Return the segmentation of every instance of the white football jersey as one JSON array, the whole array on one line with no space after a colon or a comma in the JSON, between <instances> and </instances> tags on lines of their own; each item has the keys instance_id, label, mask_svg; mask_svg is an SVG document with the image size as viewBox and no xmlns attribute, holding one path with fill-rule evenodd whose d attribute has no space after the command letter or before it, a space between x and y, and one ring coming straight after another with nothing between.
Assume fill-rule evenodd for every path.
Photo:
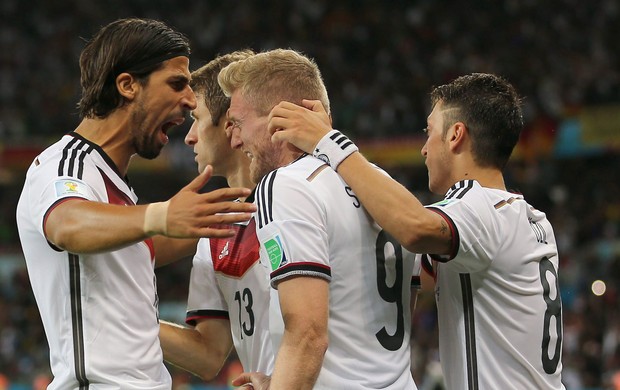
<instances>
[{"instance_id":1,"label":"white football jersey","mask_svg":"<svg viewBox=\"0 0 620 390\"><path fill-rule=\"evenodd\" d=\"M561 296L558 286L558 253L553 230L544 213L533 208L520 195L496 189L484 188L476 181L464 180L451 187L444 200L428 207L443 216L451 230L454 246L450 257L431 256L437 268L436 299L438 309L440 357L447 388L451 390L498 389L565 389L561 382L562 318Z\"/></svg>"},{"instance_id":2,"label":"white football jersey","mask_svg":"<svg viewBox=\"0 0 620 390\"><path fill-rule=\"evenodd\" d=\"M269 331L269 286L268 271L259 261L259 246L256 234L255 220L251 219L249 223L232 225L237 232L235 236L226 238L204 238L199 241L191 272L186 322L191 325L195 325L197 319L220 318L229 319L236 352L246 372L259 371L270 375L273 369L274 359Z\"/></svg>"},{"instance_id":3,"label":"white football jersey","mask_svg":"<svg viewBox=\"0 0 620 390\"><path fill-rule=\"evenodd\" d=\"M47 389L131 389L171 389L171 378L164 364L159 342L158 300L154 270L154 251L151 239L109 252L81 255L60 250L49 243L44 235L45 219L56 205L71 198L122 205L134 205L137 201L136 195L101 148L75 133L70 133L41 153L30 166L17 208L17 224L29 275L50 348L50 364L54 379Z\"/></svg>"},{"instance_id":4,"label":"white football jersey","mask_svg":"<svg viewBox=\"0 0 620 390\"><path fill-rule=\"evenodd\" d=\"M372 220L352 191L335 171L313 156L304 156L291 164L273 171L265 176L257 188L256 201L258 208L256 215L262 262L271 270L271 285L276 286L279 281L291 276L319 277L329 281L329 307L328 334L329 344L314 389L416 389L410 370L410 300L412 279L418 281L419 267L414 271L415 256L405 250ZM272 298L270 308L270 322L275 352L279 348L284 327L276 289L272 289Z\"/></svg>"}]
</instances>

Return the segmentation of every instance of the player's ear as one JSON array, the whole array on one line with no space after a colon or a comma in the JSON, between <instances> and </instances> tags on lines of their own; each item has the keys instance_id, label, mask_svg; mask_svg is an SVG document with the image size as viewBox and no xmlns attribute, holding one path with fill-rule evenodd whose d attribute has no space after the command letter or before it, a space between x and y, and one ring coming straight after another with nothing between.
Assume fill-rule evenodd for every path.
<instances>
[{"instance_id":1,"label":"player's ear","mask_svg":"<svg viewBox=\"0 0 620 390\"><path fill-rule=\"evenodd\" d=\"M230 139L232 136L233 122L229 120L225 119L224 120L224 130L227 138Z\"/></svg>"},{"instance_id":2,"label":"player's ear","mask_svg":"<svg viewBox=\"0 0 620 390\"><path fill-rule=\"evenodd\" d=\"M450 144L450 149L455 149L459 147L463 144L465 140L468 135L468 130L466 126L463 122L457 122L451 126L448 130L447 135L447 139Z\"/></svg>"},{"instance_id":3,"label":"player's ear","mask_svg":"<svg viewBox=\"0 0 620 390\"><path fill-rule=\"evenodd\" d=\"M119 93L122 96L127 100L132 101L135 97L139 84L135 78L130 74L125 72L120 74L116 78L116 86Z\"/></svg>"}]
</instances>

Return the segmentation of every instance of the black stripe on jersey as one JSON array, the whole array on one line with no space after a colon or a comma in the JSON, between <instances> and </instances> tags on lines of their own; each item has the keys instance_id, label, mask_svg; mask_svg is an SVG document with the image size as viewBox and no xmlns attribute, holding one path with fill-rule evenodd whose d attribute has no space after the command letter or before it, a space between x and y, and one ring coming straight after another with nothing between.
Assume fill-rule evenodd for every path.
<instances>
[{"instance_id":1,"label":"black stripe on jersey","mask_svg":"<svg viewBox=\"0 0 620 390\"><path fill-rule=\"evenodd\" d=\"M81 140L90 146L86 153L90 153L92 150L96 150L101 158L106 162L110 169L112 169L117 174L119 178L123 179L128 185L130 185L128 177L122 175L115 163L99 145L95 144L83 137L79 134L71 131L68 135L73 137L78 140Z\"/></svg>"},{"instance_id":2,"label":"black stripe on jersey","mask_svg":"<svg viewBox=\"0 0 620 390\"><path fill-rule=\"evenodd\" d=\"M264 178L260 181L256 187L255 192L255 200L257 207L256 217L257 216L258 227L261 228L264 226L262 210L261 210L264 203L263 194L263 190Z\"/></svg>"},{"instance_id":3,"label":"black stripe on jersey","mask_svg":"<svg viewBox=\"0 0 620 390\"><path fill-rule=\"evenodd\" d=\"M58 175L61 176L65 175L82 179L84 167L84 160L87 154L89 154L94 149L93 146L88 144L84 139L75 138L67 144L63 150L63 155L59 165ZM65 166L68 161L68 165L65 174Z\"/></svg>"},{"instance_id":4,"label":"black stripe on jersey","mask_svg":"<svg viewBox=\"0 0 620 390\"><path fill-rule=\"evenodd\" d=\"M534 221L530 220L529 222L530 226L535 234L536 238L539 243L542 243L547 244L547 234L543 227L542 227L538 221Z\"/></svg>"},{"instance_id":5,"label":"black stripe on jersey","mask_svg":"<svg viewBox=\"0 0 620 390\"><path fill-rule=\"evenodd\" d=\"M254 188L251 193L247 198L245 198L244 202L247 203L252 203L256 200L255 199L256 188Z\"/></svg>"},{"instance_id":6,"label":"black stripe on jersey","mask_svg":"<svg viewBox=\"0 0 620 390\"><path fill-rule=\"evenodd\" d=\"M257 212L259 225L259 229L262 228L273 221L273 189L274 181L278 170L275 170L266 175L261 181L257 187L258 196L256 197L258 210Z\"/></svg>"},{"instance_id":7,"label":"black stripe on jersey","mask_svg":"<svg viewBox=\"0 0 620 390\"><path fill-rule=\"evenodd\" d=\"M72 148L75 143L78 142L78 138L74 138L67 144L63 150L62 155L62 157L59 164L58 175L59 176L63 176L65 162L67 159L69 152Z\"/></svg>"},{"instance_id":8,"label":"black stripe on jersey","mask_svg":"<svg viewBox=\"0 0 620 390\"><path fill-rule=\"evenodd\" d=\"M474 182L473 180L461 180L452 186L449 190L446 196L446 199L453 198L461 199L467 192L473 188Z\"/></svg>"},{"instance_id":9,"label":"black stripe on jersey","mask_svg":"<svg viewBox=\"0 0 620 390\"><path fill-rule=\"evenodd\" d=\"M72 149L70 153L69 161L69 165L67 171L67 175L69 176L73 176L75 175L74 170L76 157L79 150L83 145L84 147L84 143L83 141L79 141L78 140L77 147Z\"/></svg>"},{"instance_id":10,"label":"black stripe on jersey","mask_svg":"<svg viewBox=\"0 0 620 390\"><path fill-rule=\"evenodd\" d=\"M474 306L471 282L471 278L469 274L460 274L463 304L464 322L467 367L466 367L468 379L468 390L478 390L479 388L478 380L477 359L476 348L475 329Z\"/></svg>"},{"instance_id":11,"label":"black stripe on jersey","mask_svg":"<svg viewBox=\"0 0 620 390\"><path fill-rule=\"evenodd\" d=\"M93 150L93 146L89 146L86 150L82 150L79 157L78 170L77 177L81 180L83 176L84 164L84 160L87 154L88 154Z\"/></svg>"},{"instance_id":12,"label":"black stripe on jersey","mask_svg":"<svg viewBox=\"0 0 620 390\"><path fill-rule=\"evenodd\" d=\"M83 166L82 164L82 169L80 169L80 161L83 164L83 156L84 152L83 148L88 145L84 140L80 140L77 145L72 151L68 170L67 175L79 178L77 179L82 179L80 172L84 171L83 170ZM77 170L77 174L76 171L76 164L78 165Z\"/></svg>"},{"instance_id":13,"label":"black stripe on jersey","mask_svg":"<svg viewBox=\"0 0 620 390\"><path fill-rule=\"evenodd\" d=\"M84 346L84 332L82 318L81 291L80 276L80 269L79 256L74 254L69 253L70 292L72 321L74 356L75 374L78 382L80 390L85 390L89 389L89 381L86 376L86 370Z\"/></svg>"},{"instance_id":14,"label":"black stripe on jersey","mask_svg":"<svg viewBox=\"0 0 620 390\"><path fill-rule=\"evenodd\" d=\"M203 310L191 310L187 312L185 322L189 325L195 326L198 319L210 318L211 319L224 319L229 320L229 315L228 311L222 310L207 310L201 309Z\"/></svg>"},{"instance_id":15,"label":"black stripe on jersey","mask_svg":"<svg viewBox=\"0 0 620 390\"><path fill-rule=\"evenodd\" d=\"M270 275L272 287L276 288L277 283L292 276L303 276L318 277L331 282L331 270L329 266L311 262L301 262L297 263L290 263L274 271Z\"/></svg>"}]
</instances>

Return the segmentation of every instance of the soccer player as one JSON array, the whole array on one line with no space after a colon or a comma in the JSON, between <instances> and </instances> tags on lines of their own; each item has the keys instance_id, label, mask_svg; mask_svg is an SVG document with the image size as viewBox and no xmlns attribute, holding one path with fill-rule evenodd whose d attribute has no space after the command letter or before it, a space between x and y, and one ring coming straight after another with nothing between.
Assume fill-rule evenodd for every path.
<instances>
[{"instance_id":1,"label":"soccer player","mask_svg":"<svg viewBox=\"0 0 620 390\"><path fill-rule=\"evenodd\" d=\"M235 233L231 229L211 226L248 220L255 207L227 200L249 195L250 189L222 189L204 194L197 193L211 176L210 168L166 202L140 205L127 177L129 162L134 154L150 159L155 158L168 141L167 132L184 121L185 115L196 107L195 95L189 86L189 44L184 36L158 21L139 19L121 19L103 27L87 44L80 56L82 96L79 106L82 119L76 130L67 134L36 157L29 168L17 208L18 230L31 283L49 344L51 368L54 378L48 389L116 388L121 389L171 389L171 378L164 365L158 337L158 301L154 268L155 261L163 263L193 254L199 236L225 237Z\"/></svg>"},{"instance_id":2,"label":"soccer player","mask_svg":"<svg viewBox=\"0 0 620 390\"><path fill-rule=\"evenodd\" d=\"M318 67L312 60L292 50L278 49L261 53L229 65L220 72L218 80L226 95L232 97L227 119L231 122L232 145L251 158L250 170L251 180L258 182L255 198L258 208L256 218L262 263L271 271L270 327L276 358L271 384L272 389L416 389L410 370L411 285L420 272L414 273L414 257L369 217L350 187L322 161L284 143L271 144L268 129L268 115L273 106L284 99L300 105L302 97L311 96L329 106L328 96ZM264 376L246 373L232 383L240 385L250 381L258 389Z\"/></svg>"},{"instance_id":3,"label":"soccer player","mask_svg":"<svg viewBox=\"0 0 620 390\"><path fill-rule=\"evenodd\" d=\"M255 220L251 219L248 223L234 225L236 236L227 238L204 238L199 241L191 273L186 322L194 327L188 328L161 321L160 326L160 339L165 360L197 375L206 380L213 379L226 361L233 345L245 371L259 371L271 374L274 359L269 334L268 316L269 290L267 269L259 263L259 248L256 236ZM217 82L218 72L231 62L243 59L253 54L248 50L231 53L218 57L191 74L191 86L197 97L197 107L192 111L193 123L185 139L186 143L193 148L200 173L210 164L214 175L224 176L230 186L252 188L256 185L249 178L249 159L241 151L230 149L230 133L226 133L226 115L230 101L223 93ZM253 194L244 201L253 202Z\"/></svg>"},{"instance_id":4,"label":"soccer player","mask_svg":"<svg viewBox=\"0 0 620 390\"><path fill-rule=\"evenodd\" d=\"M445 195L445 199L426 208L399 183L375 171L347 138L331 128L329 117L319 101L303 101L306 108L286 102L277 105L271 113L269 124L273 143L290 142L306 151L322 156L340 174L372 216L405 247L413 252L429 253L436 270L436 301L438 309L440 356L447 389L561 389L562 308L558 283L558 253L553 230L544 213L529 205L521 194L507 191L502 172L519 138L523 123L520 99L513 86L501 77L489 74L469 74L431 91L432 111L428 117L427 139L422 151L428 170L430 191Z\"/></svg>"}]
</instances>

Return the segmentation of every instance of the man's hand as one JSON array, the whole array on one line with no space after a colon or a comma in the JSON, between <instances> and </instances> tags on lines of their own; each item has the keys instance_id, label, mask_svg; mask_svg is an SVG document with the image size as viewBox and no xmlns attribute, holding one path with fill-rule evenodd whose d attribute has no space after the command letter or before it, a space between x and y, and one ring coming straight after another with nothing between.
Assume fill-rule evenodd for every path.
<instances>
[{"instance_id":1,"label":"man's hand","mask_svg":"<svg viewBox=\"0 0 620 390\"><path fill-rule=\"evenodd\" d=\"M203 194L199 192L212 176L212 166L207 166L205 170L169 200L166 214L165 235L169 237L182 238L217 237L226 237L234 235L234 231L230 229L212 227L215 225L230 224L250 220L252 212L256 211L256 207L251 203L233 201L240 197L247 197L252 191L246 188L222 188Z\"/></svg>"},{"instance_id":2,"label":"man's hand","mask_svg":"<svg viewBox=\"0 0 620 390\"><path fill-rule=\"evenodd\" d=\"M258 372L254 372L248 373L244 372L232 381L232 386L238 386L242 389L263 390L269 390L271 378L263 373Z\"/></svg>"},{"instance_id":3,"label":"man's hand","mask_svg":"<svg viewBox=\"0 0 620 390\"><path fill-rule=\"evenodd\" d=\"M331 130L331 118L326 112L320 101L316 100L307 100L303 99L302 106L290 102L282 101L273 108L269 116L269 122L268 127L272 136L271 138L272 142L285 141L290 143L307 153L313 153L316 146L320 139Z\"/></svg>"}]
</instances>

